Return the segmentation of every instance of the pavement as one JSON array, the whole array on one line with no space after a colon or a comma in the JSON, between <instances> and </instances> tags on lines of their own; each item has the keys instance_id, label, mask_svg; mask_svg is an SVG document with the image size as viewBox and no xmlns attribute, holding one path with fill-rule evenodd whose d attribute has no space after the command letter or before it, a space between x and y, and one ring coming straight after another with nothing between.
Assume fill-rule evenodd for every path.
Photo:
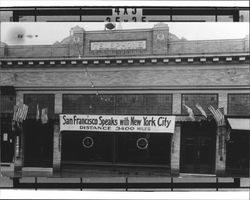
<instances>
[{"instance_id":1,"label":"pavement","mask_svg":"<svg viewBox=\"0 0 250 200\"><path fill-rule=\"evenodd\" d=\"M72 166L70 165L64 166L60 172L53 172L52 169L47 169L39 170L26 168L26 170L14 172L14 168L13 165L8 166L10 167L4 166L1 167L0 188L13 188L13 177L19 177L20 183L32 183L32 184L36 182L41 184L48 183L73 183L79 184L80 182L85 183L115 183L119 184L130 183L138 183L142 184L147 183L162 183L171 184L171 182L179 184L193 184L193 185L201 183L209 184L213 184L217 182L221 183L234 184L235 179L232 177L221 177L217 178L215 174L198 174L182 173L177 177L171 177L170 170L169 168L153 168L125 167L83 166ZM245 189L249 191L250 185L250 178L240 178L239 189ZM178 188L178 190L188 190L187 188ZM224 188L223 190L230 190L230 188ZM195 190L195 188L191 188L190 190ZM212 188L209 190L213 190L216 188Z\"/></svg>"}]
</instances>

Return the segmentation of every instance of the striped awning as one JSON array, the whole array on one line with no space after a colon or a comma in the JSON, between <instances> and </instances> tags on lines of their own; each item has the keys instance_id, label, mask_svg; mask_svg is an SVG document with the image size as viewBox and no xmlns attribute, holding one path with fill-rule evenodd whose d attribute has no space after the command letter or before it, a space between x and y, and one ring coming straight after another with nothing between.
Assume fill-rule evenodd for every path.
<instances>
[{"instance_id":1,"label":"striped awning","mask_svg":"<svg viewBox=\"0 0 250 200\"><path fill-rule=\"evenodd\" d=\"M229 123L231 128L234 130L250 130L250 119L246 118L229 118L227 119Z\"/></svg>"}]
</instances>

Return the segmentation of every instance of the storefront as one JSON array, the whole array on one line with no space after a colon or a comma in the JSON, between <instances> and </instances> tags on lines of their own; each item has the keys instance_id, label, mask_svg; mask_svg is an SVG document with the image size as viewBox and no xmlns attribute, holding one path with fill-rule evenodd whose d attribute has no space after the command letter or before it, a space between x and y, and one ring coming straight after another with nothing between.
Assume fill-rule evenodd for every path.
<instances>
[{"instance_id":1,"label":"storefront","mask_svg":"<svg viewBox=\"0 0 250 200\"><path fill-rule=\"evenodd\" d=\"M24 157L24 167L52 167L53 163L53 144L54 122L54 94L25 94L23 98L24 102L29 108L26 120L23 124L23 135L22 140L24 148L24 153L23 151ZM46 108L46 115L43 113ZM44 117L48 118L44 120Z\"/></svg>"},{"instance_id":2,"label":"storefront","mask_svg":"<svg viewBox=\"0 0 250 200\"><path fill-rule=\"evenodd\" d=\"M231 175L238 176L249 176L250 166L249 168L250 156L250 119L248 118L228 118L228 121L230 125L231 131L230 129L230 134L226 145L227 151L226 172Z\"/></svg>"},{"instance_id":3,"label":"storefront","mask_svg":"<svg viewBox=\"0 0 250 200\"><path fill-rule=\"evenodd\" d=\"M249 157L248 151L249 143L247 131L232 128L230 141L226 139L229 128L229 123L219 126L215 121L216 116L207 108L212 107L216 110L223 109L222 117L237 115L240 119L245 114L249 119L250 106L249 83L249 37L239 39L217 40L205 40L195 41L179 38L169 31L168 25L160 23L149 29L140 29L87 31L78 26L71 29L69 37L52 45L40 45L36 46L24 45L20 46L4 45L0 46L0 83L1 87L12 87L14 92L3 95L4 101L1 119L1 132L2 162L14 162L16 171L26 168L48 168L55 171L60 171L65 164L76 164L82 166L119 166L162 167L170 171L170 175L177 176L181 173L214 174L224 176L225 172L236 169L246 171L248 165L246 161ZM24 105L28 107L27 116L20 126L13 131L11 126L13 114L13 105ZM88 127L82 119L87 116L93 119ZM81 119L75 123L73 116L77 116ZM99 117L110 119L104 123ZM64 115L68 120L63 127ZM9 151L9 156L2 154Z\"/></svg>"},{"instance_id":4,"label":"storefront","mask_svg":"<svg viewBox=\"0 0 250 200\"><path fill-rule=\"evenodd\" d=\"M160 116L118 115L64 115L60 115L60 128L62 139L62 163L70 163L102 165L139 166L145 166L166 167L170 168L170 160L171 148L172 134L174 134L175 124L175 116Z\"/></svg>"},{"instance_id":5,"label":"storefront","mask_svg":"<svg viewBox=\"0 0 250 200\"><path fill-rule=\"evenodd\" d=\"M215 121L211 121L189 122L182 123L181 128L181 142L180 167L180 171L184 173L213 174L215 173L215 162L216 140L216 134L217 134Z\"/></svg>"}]
</instances>

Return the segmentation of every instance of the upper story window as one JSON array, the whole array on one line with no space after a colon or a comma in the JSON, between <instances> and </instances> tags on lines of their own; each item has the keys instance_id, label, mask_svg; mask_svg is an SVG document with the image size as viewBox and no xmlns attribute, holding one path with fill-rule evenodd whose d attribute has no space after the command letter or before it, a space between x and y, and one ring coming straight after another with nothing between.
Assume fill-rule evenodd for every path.
<instances>
[{"instance_id":1,"label":"upper story window","mask_svg":"<svg viewBox=\"0 0 250 200\"><path fill-rule=\"evenodd\" d=\"M28 108L27 119L36 119L38 113L40 116L44 111L45 108L49 119L55 118L54 117L54 95L52 94L24 94L24 104L28 105Z\"/></svg>"},{"instance_id":2,"label":"upper story window","mask_svg":"<svg viewBox=\"0 0 250 200\"><path fill-rule=\"evenodd\" d=\"M201 106L206 113L207 115L211 115L211 113L208 109L208 108L211 104L216 110L218 106L218 95L216 94L183 94L182 97L182 106L181 111L182 109L182 114L187 114L187 110L183 108L183 104L184 104L191 108L193 111L195 115L202 115L196 106L197 104Z\"/></svg>"},{"instance_id":3,"label":"upper story window","mask_svg":"<svg viewBox=\"0 0 250 200\"><path fill-rule=\"evenodd\" d=\"M172 94L115 94L113 95L109 94L105 95L85 94L64 94L63 97L63 113L82 114L117 114L121 115L144 114L155 114L153 115L172 114Z\"/></svg>"},{"instance_id":4,"label":"upper story window","mask_svg":"<svg viewBox=\"0 0 250 200\"><path fill-rule=\"evenodd\" d=\"M250 94L228 94L228 114L237 115L250 115Z\"/></svg>"}]
</instances>

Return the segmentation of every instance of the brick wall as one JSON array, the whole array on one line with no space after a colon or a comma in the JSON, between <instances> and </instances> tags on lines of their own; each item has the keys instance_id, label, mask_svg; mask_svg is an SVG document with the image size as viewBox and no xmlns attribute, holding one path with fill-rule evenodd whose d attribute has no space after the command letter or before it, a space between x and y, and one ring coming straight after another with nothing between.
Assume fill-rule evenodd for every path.
<instances>
[{"instance_id":1,"label":"brick wall","mask_svg":"<svg viewBox=\"0 0 250 200\"><path fill-rule=\"evenodd\" d=\"M234 39L236 40L214 40L188 41L178 41L170 42L169 49L168 53L172 55L181 54L194 54L213 53L234 52L244 52L248 50L249 52L249 48L245 47L245 40L243 39L238 40Z\"/></svg>"},{"instance_id":2,"label":"brick wall","mask_svg":"<svg viewBox=\"0 0 250 200\"><path fill-rule=\"evenodd\" d=\"M34 46L30 45L24 46L14 45L12 46L6 46L6 51L5 55L6 57L21 58L37 57L41 58L54 57L62 57L69 56L69 45L55 45L57 46L49 45L38 45Z\"/></svg>"},{"instance_id":3,"label":"brick wall","mask_svg":"<svg viewBox=\"0 0 250 200\"><path fill-rule=\"evenodd\" d=\"M2 73L0 70L0 85L3 86L13 86L15 81L15 74L13 73L6 72Z\"/></svg>"},{"instance_id":4,"label":"brick wall","mask_svg":"<svg viewBox=\"0 0 250 200\"><path fill-rule=\"evenodd\" d=\"M181 87L186 86L225 86L232 85L236 86L249 85L250 75L248 68L248 65L239 65L229 66L234 68L235 72L233 75L228 73L229 69L228 66L225 65L221 66L208 68L198 67L192 68L194 67L156 67L146 68L140 67L108 68L98 68L89 69L89 74L96 87L138 87L142 86L159 87L166 86L164 87L175 86ZM75 87L75 86L91 88L91 84L83 70L79 70L74 71L71 67L71 71L64 69L55 71L51 70L27 70L17 71L12 73L3 71L0 74L2 78L0 81L0 85L14 85L20 87Z\"/></svg>"},{"instance_id":5,"label":"brick wall","mask_svg":"<svg viewBox=\"0 0 250 200\"><path fill-rule=\"evenodd\" d=\"M249 39L248 37L240 39L220 40L211 40L189 41L181 41L183 40L176 41L170 40L170 34L167 26L165 27L155 27L151 29L131 30L121 30L99 31L87 31L77 32L69 37L68 43L57 43L53 45L38 45L34 46L26 45L14 45L10 46L6 45L0 48L0 57L20 58L37 57L45 58L46 57L78 57L80 51L81 56L89 57L98 56L104 56L119 55L123 56L130 55L165 55L167 54L172 55L191 54L216 53L249 52ZM147 48L144 50L140 50L96 51L90 51L90 42L93 41L124 41L141 40L147 40ZM73 39L72 39L74 35L80 39L77 46Z\"/></svg>"}]
</instances>

